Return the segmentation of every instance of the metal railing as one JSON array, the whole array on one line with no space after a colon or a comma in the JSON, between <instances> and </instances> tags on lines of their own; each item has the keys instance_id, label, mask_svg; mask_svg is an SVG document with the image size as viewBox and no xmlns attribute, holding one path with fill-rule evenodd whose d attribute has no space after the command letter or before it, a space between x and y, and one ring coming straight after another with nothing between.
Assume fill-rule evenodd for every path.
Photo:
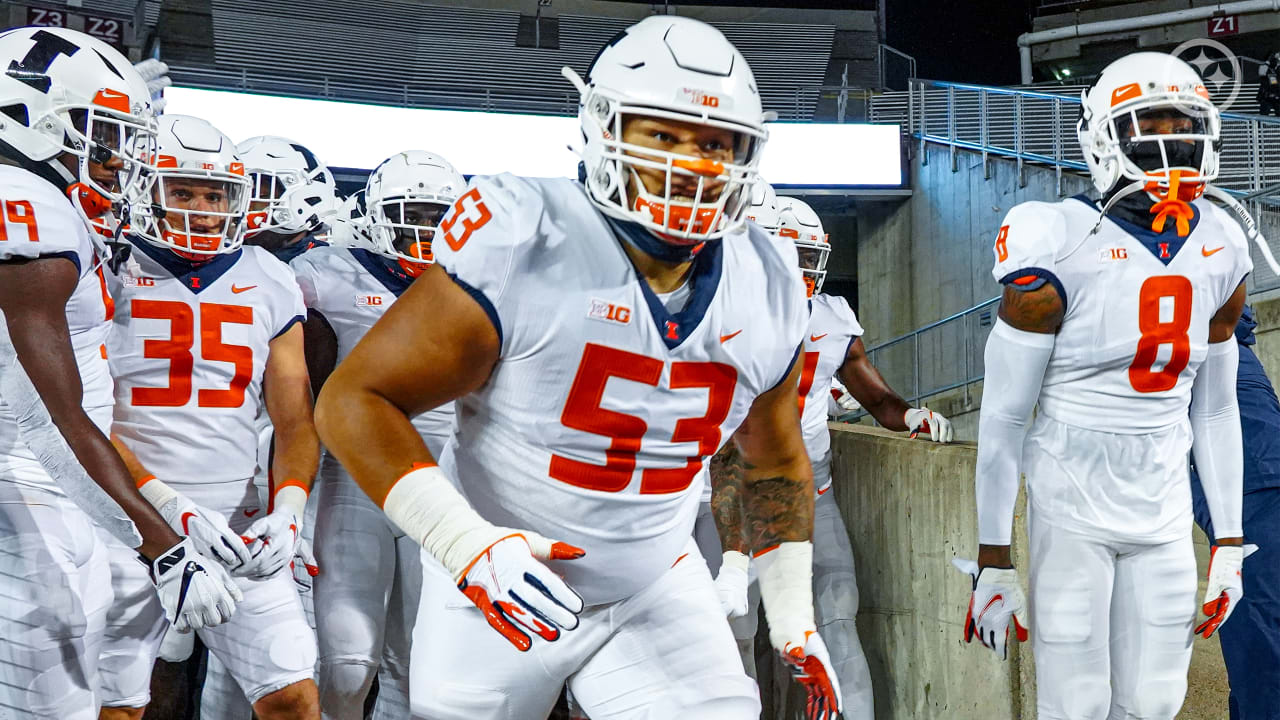
<instances>
[{"instance_id":1,"label":"metal railing","mask_svg":"<svg viewBox=\"0 0 1280 720\"><path fill-rule=\"evenodd\" d=\"M965 406L971 406L970 387L984 378L983 353L987 336L993 323L999 297L994 297L970 308L874 346L867 351L869 360L885 377L887 383L903 395L908 404L915 405L925 398L963 388ZM851 419L867 415L864 409L856 413Z\"/></svg>"}]
</instances>

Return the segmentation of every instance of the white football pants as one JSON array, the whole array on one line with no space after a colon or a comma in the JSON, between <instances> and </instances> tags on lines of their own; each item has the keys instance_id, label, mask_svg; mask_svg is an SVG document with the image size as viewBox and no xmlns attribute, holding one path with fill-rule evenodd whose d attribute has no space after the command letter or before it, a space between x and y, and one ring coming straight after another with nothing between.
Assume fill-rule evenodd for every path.
<instances>
[{"instance_id":1,"label":"white football pants","mask_svg":"<svg viewBox=\"0 0 1280 720\"><path fill-rule=\"evenodd\" d=\"M520 652L491 627L434 558L424 555L422 599L413 639L410 697L415 720L541 720L549 714L567 680L576 701L593 720L669 720L676 717L703 720L756 720L761 712L756 685L744 673L704 562L691 538L681 559L650 586L625 600L584 609L578 627L550 643L535 639L530 651Z\"/></svg>"},{"instance_id":2,"label":"white football pants","mask_svg":"<svg viewBox=\"0 0 1280 720\"><path fill-rule=\"evenodd\" d=\"M1190 535L1165 544L1142 545L1095 538L1051 524L1028 503L1030 547L1030 622L1037 677L1038 717L1043 720L1172 720L1184 701L1192 649L1192 630L1197 608L1196 560Z\"/></svg>"},{"instance_id":3,"label":"white football pants","mask_svg":"<svg viewBox=\"0 0 1280 720\"><path fill-rule=\"evenodd\" d=\"M23 491L45 504L0 501L0 719L93 720L98 716L98 657L112 595L106 548L97 540L94 523L71 501L51 494Z\"/></svg>"}]
</instances>

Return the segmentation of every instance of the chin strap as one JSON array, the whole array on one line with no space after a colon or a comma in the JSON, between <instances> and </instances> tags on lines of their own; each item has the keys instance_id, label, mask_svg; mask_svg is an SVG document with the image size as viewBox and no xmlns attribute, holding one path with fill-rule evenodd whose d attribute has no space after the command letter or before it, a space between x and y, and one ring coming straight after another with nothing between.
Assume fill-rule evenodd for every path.
<instances>
[{"instance_id":1,"label":"chin strap","mask_svg":"<svg viewBox=\"0 0 1280 720\"><path fill-rule=\"evenodd\" d=\"M1210 185L1205 189L1205 194L1220 201L1236 214L1246 232L1246 237L1253 240L1263 258L1274 274L1280 275L1280 267L1273 255L1266 239L1258 230L1255 222L1245 207L1235 198L1228 193L1215 186Z\"/></svg>"},{"instance_id":2,"label":"chin strap","mask_svg":"<svg viewBox=\"0 0 1280 720\"><path fill-rule=\"evenodd\" d=\"M1194 218L1194 212L1189 203L1181 199L1178 192L1182 174L1182 170L1171 170L1170 175L1169 188L1163 199L1151 206L1150 212L1155 214L1151 227L1154 232L1162 234L1166 219L1171 216L1175 218L1178 237L1186 237L1190 232L1190 220ZM1148 187L1148 191L1160 189Z\"/></svg>"},{"instance_id":3,"label":"chin strap","mask_svg":"<svg viewBox=\"0 0 1280 720\"><path fill-rule=\"evenodd\" d=\"M1120 200L1128 196L1143 190L1146 184L1144 181L1136 181L1115 192L1110 199L1106 200L1100 211L1098 220L1089 235L1096 234L1110 209L1116 205Z\"/></svg>"}]
</instances>

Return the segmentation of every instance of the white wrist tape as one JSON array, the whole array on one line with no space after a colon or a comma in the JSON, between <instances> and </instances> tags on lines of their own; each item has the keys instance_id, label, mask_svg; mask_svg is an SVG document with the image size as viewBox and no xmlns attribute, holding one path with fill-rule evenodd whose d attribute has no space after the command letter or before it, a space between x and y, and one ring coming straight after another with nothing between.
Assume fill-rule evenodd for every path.
<instances>
[{"instance_id":1,"label":"white wrist tape","mask_svg":"<svg viewBox=\"0 0 1280 720\"><path fill-rule=\"evenodd\" d=\"M1239 351L1235 338L1231 336L1227 341L1210 344L1207 356L1199 368L1193 384L1189 416L1193 435L1192 451L1216 538L1242 537L1243 472L1242 430L1236 391Z\"/></svg>"},{"instance_id":2,"label":"white wrist tape","mask_svg":"<svg viewBox=\"0 0 1280 720\"><path fill-rule=\"evenodd\" d=\"M179 497L179 493L163 482L152 476L137 488L141 494L157 511L161 510L169 503Z\"/></svg>"},{"instance_id":3,"label":"white wrist tape","mask_svg":"<svg viewBox=\"0 0 1280 720\"><path fill-rule=\"evenodd\" d=\"M731 550L723 552L721 568L736 568L746 573L750 565L750 558L746 555L738 551Z\"/></svg>"},{"instance_id":4,"label":"white wrist tape","mask_svg":"<svg viewBox=\"0 0 1280 720\"><path fill-rule=\"evenodd\" d=\"M129 548L138 548L143 541L135 525L120 506L88 474L51 418L44 403L19 360L10 339L4 317L0 312L0 396L17 420L18 439L30 449L40 464L67 497L96 523Z\"/></svg>"},{"instance_id":5,"label":"white wrist tape","mask_svg":"<svg viewBox=\"0 0 1280 720\"><path fill-rule=\"evenodd\" d=\"M389 519L436 558L456 580L462 576L475 558L494 542L508 533L484 520L467 502L437 466L414 469L401 477L387 494L382 508Z\"/></svg>"},{"instance_id":6,"label":"white wrist tape","mask_svg":"<svg viewBox=\"0 0 1280 720\"><path fill-rule=\"evenodd\" d=\"M290 484L280 488L273 497L273 510L286 510L294 515L300 525L303 516L308 497L308 491L297 485Z\"/></svg>"},{"instance_id":7,"label":"white wrist tape","mask_svg":"<svg viewBox=\"0 0 1280 720\"><path fill-rule=\"evenodd\" d=\"M786 654L790 646L803 646L809 633L816 631L812 593L813 547L811 541L799 542L785 542L773 549L758 555L754 558L758 571L760 592L770 629L770 641L774 648Z\"/></svg>"}]
</instances>

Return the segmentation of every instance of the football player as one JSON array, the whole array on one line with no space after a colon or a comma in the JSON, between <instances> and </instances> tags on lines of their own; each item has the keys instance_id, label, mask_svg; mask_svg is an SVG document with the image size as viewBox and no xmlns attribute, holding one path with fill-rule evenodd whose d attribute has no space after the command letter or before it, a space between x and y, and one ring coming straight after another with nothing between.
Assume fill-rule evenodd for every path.
<instances>
[{"instance_id":1,"label":"football player","mask_svg":"<svg viewBox=\"0 0 1280 720\"><path fill-rule=\"evenodd\" d=\"M145 559L144 586L166 617L185 629L227 620L239 595L229 576L179 536L141 496L108 438L113 388L104 347L113 306L100 270L106 254L89 226L144 177L155 125L145 84L121 54L98 39L67 29L30 27L0 33L0 97L4 97L0 129L0 330L0 717L89 720L97 715L98 655L111 596L106 550L96 537L96 527L112 534L140 569L139 554Z\"/></svg>"},{"instance_id":2,"label":"football player","mask_svg":"<svg viewBox=\"0 0 1280 720\"><path fill-rule=\"evenodd\" d=\"M245 243L263 247L286 263L305 251L328 244L316 235L323 232L329 219L337 213L340 204L336 192L336 184L330 171L304 146L292 140L275 136L257 136L241 142L235 151L242 160L252 183L252 191Z\"/></svg>"},{"instance_id":3,"label":"football player","mask_svg":"<svg viewBox=\"0 0 1280 720\"><path fill-rule=\"evenodd\" d=\"M718 30L689 18L653 15L618 35L595 58L586 81L565 70L582 95L583 182L501 176L474 179L446 216L433 249L436 260L335 369L320 396L317 419L327 447L392 521L424 547L423 587L410 664L413 717L448 719L539 717L549 712L567 679L576 700L595 720L628 717L756 718L760 708L754 683L744 674L704 562L691 538L704 464L733 432L752 469L744 484L773 642L809 689L811 717L836 717L838 685L814 623L811 590L812 476L801 435L795 394L807 311L794 247L746 226L744 216L766 132L759 94L746 61ZM458 427L437 462L408 417L456 399Z\"/></svg>"},{"instance_id":4,"label":"football player","mask_svg":"<svg viewBox=\"0 0 1280 720\"><path fill-rule=\"evenodd\" d=\"M161 120L153 181L130 203L130 258L119 266L116 316L108 348L117 391L113 430L116 442L144 496L159 508L175 508L192 528L211 528L211 549L232 571L244 595L243 610L230 623L201 633L202 642L225 664L262 720L315 720L320 717L313 673L317 650L289 570L311 480L317 469L319 448L311 418L311 396L302 345L303 304L291 270L261 248L241 247L250 186L230 139L201 119L166 114ZM117 598L109 614L102 663L104 719L140 718L149 698L149 678L163 629L154 599L141 592L137 564L112 546L112 580ZM257 465L255 419L261 403L277 428L274 479L269 505L262 507L251 482Z\"/></svg>"},{"instance_id":5,"label":"football player","mask_svg":"<svg viewBox=\"0 0 1280 720\"><path fill-rule=\"evenodd\" d=\"M846 528L831 490L831 446L826 417L832 384L842 379L851 393L883 427L949 443L953 434L948 419L925 408L912 408L890 388L868 358L861 337L863 330L844 297L821 294L831 245L816 213L803 201L793 198L777 198L776 233L796 244L811 311L804 348L798 392L806 449L814 470L815 508L813 588L818 629L827 643L843 695L844 716L866 720L874 717L872 688L868 666L857 635L855 620L858 604L854 560ZM710 467L716 488L709 505L717 528L698 528L708 555L723 553L715 585L733 630L745 665L754 677L754 643L759 595L749 584L750 561L741 526L743 514L735 499L740 497L741 460L729 445ZM765 209L760 217L771 216Z\"/></svg>"},{"instance_id":6,"label":"football player","mask_svg":"<svg viewBox=\"0 0 1280 720\"><path fill-rule=\"evenodd\" d=\"M334 457L324 456L317 485L316 555L325 572L316 577L314 593L320 654L319 687L325 717L335 720L362 720L365 701L376 673L380 678L374 718L408 717L410 639L417 610L421 572L418 542L400 531L357 485ZM298 257L291 263L309 312L304 329L311 380L317 391L337 363L347 357L360 339L433 261L432 244L439 221L467 184L444 158L422 151L406 151L385 160L370 176L364 196L372 247L321 247ZM413 421L433 457L439 457L453 429L453 408L451 402L416 416Z\"/></svg>"},{"instance_id":7,"label":"football player","mask_svg":"<svg viewBox=\"0 0 1280 720\"><path fill-rule=\"evenodd\" d=\"M980 415L976 484L980 544L973 585L965 632L1005 656L1010 620L1020 640L1028 635L1027 609L1009 548L1019 475L1027 476L1032 637L1040 718L1173 718L1184 700L1196 612L1196 561L1192 546L1188 451L1193 450L1216 534L1203 610L1208 617L1195 629L1208 637L1230 614L1241 594L1242 534L1241 433L1235 391L1237 348L1233 335L1245 298L1244 278L1252 267L1244 232L1231 215L1203 197L1225 195L1211 185L1217 175L1221 120L1198 74L1179 58L1144 51L1114 61L1084 94L1078 134L1100 201L1081 196L1054 203L1026 202L1012 208L995 238L993 275L1005 288L985 352L986 378Z\"/></svg>"}]
</instances>

